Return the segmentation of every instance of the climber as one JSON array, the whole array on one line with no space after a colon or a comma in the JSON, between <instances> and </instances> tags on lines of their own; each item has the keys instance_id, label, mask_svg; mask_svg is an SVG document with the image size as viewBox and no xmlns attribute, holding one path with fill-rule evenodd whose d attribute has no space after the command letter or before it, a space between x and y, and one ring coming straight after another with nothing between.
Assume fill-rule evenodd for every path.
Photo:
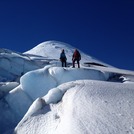
<instances>
[{"instance_id":1,"label":"climber","mask_svg":"<svg viewBox=\"0 0 134 134\"><path fill-rule=\"evenodd\" d=\"M66 68L66 63L67 59L63 48L62 51L60 55L60 60L62 64L62 68L63 67L65 66Z\"/></svg>"},{"instance_id":2,"label":"climber","mask_svg":"<svg viewBox=\"0 0 134 134\"><path fill-rule=\"evenodd\" d=\"M80 52L76 49L75 50L72 57L73 67L74 69L75 67L75 61L77 61L78 67L79 68L80 68L80 64L79 61L81 60L81 56Z\"/></svg>"}]
</instances>

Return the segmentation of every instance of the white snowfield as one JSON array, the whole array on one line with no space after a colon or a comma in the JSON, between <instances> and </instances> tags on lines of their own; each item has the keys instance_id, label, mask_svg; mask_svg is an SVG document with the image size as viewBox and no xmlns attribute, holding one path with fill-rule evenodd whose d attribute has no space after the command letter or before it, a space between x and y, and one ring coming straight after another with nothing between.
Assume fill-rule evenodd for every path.
<instances>
[{"instance_id":1,"label":"white snowfield","mask_svg":"<svg viewBox=\"0 0 134 134\"><path fill-rule=\"evenodd\" d=\"M1 82L0 87L0 134L134 134L134 71L124 70L110 66L91 57L81 52L82 53L81 68L71 68L71 56L74 48L67 44L55 41L49 41L40 44L36 47L23 54L12 52L8 50L9 54L6 59L10 59L10 64L15 71L14 65L23 65L17 57L17 61L11 58L15 56L20 56L28 66L25 66L25 75L17 77L11 75L16 78L14 82L6 75L0 75L2 81L5 77L6 82ZM59 60L59 54L61 51L63 47L69 60L70 56L69 66L65 68L61 67L61 64ZM1 56L4 55L2 50L0 50ZM20 73L22 68L16 70ZM12 72L6 68L9 74ZM32 67L36 65L37 69ZM5 74L5 72L1 72L1 74ZM28 61L28 65L25 61ZM5 68L2 67L0 63L0 67Z\"/></svg>"},{"instance_id":2,"label":"white snowfield","mask_svg":"<svg viewBox=\"0 0 134 134\"><path fill-rule=\"evenodd\" d=\"M75 81L64 84L50 90L47 95L42 98L38 98L33 104L28 111L26 115L18 125L16 128L16 133L22 134L25 133L34 134L32 133L47 134L104 134L121 134L134 133L134 102L133 96L134 92L134 84L123 84L107 82L88 80L78 80L80 81ZM48 104L50 104L50 109L48 109ZM44 103L46 100L46 104Z\"/></svg>"}]
</instances>

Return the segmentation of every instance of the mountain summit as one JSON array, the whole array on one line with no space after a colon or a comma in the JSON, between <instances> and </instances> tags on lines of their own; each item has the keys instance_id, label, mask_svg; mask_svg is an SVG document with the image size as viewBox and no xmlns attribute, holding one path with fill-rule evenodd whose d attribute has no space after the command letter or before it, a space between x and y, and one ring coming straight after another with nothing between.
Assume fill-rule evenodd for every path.
<instances>
[{"instance_id":1,"label":"mountain summit","mask_svg":"<svg viewBox=\"0 0 134 134\"><path fill-rule=\"evenodd\" d=\"M61 42L57 41L48 41L44 42L38 45L32 49L24 53L26 54L30 54L39 55L49 59L59 59L60 54L62 50L63 49L64 49L67 56L67 60L68 62L72 62L72 57L73 53L76 48L75 48L72 46L66 43ZM104 63L103 63L98 60L97 60L94 58L86 54L80 50L79 50L82 56L82 60L81 61L82 63L87 62L96 62L102 64L106 64Z\"/></svg>"}]
</instances>

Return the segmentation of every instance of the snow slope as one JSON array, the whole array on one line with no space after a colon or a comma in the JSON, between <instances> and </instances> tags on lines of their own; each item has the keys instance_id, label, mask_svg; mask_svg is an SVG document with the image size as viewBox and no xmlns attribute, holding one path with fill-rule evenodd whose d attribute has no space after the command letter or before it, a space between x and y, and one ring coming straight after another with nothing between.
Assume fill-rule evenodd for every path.
<instances>
[{"instance_id":1,"label":"snow slope","mask_svg":"<svg viewBox=\"0 0 134 134\"><path fill-rule=\"evenodd\" d=\"M5 49L0 49L0 82L12 81L16 81L17 78L18 80L21 76L23 74L29 71L33 70L38 69L44 66L43 64L42 66L38 64L38 63L34 61L28 56L20 53Z\"/></svg>"},{"instance_id":2,"label":"snow slope","mask_svg":"<svg viewBox=\"0 0 134 134\"><path fill-rule=\"evenodd\" d=\"M32 49L24 53L24 54L39 55L49 59L54 59L58 60L62 49L64 49L67 57L67 61L70 63L72 63L72 56L75 49L74 47L66 43L61 42L57 41L47 41L42 43L41 43ZM84 53L80 50L79 50L81 54L82 59L81 62L81 63L88 62L95 62L106 65L107 67L108 65L108 64L101 62L93 57L90 56Z\"/></svg>"},{"instance_id":3,"label":"snow slope","mask_svg":"<svg viewBox=\"0 0 134 134\"><path fill-rule=\"evenodd\" d=\"M0 50L0 60L4 62L0 64L1 71L0 74L1 79L0 86L0 109L1 113L0 120L0 133L11 134L63 134L61 133L70 134L110 134L108 133L117 134L121 134L134 133L134 98L133 100L134 92L134 72L132 71L119 69L111 66L99 61L92 57L87 55L82 52L81 68L71 68L71 58L74 48L71 46L65 43L54 41L48 41L38 45L34 48L22 54L14 51L3 49ZM64 47L68 60L68 68L62 68L59 59L59 54ZM25 72L23 76L21 76L21 71Z\"/></svg>"},{"instance_id":4,"label":"snow slope","mask_svg":"<svg viewBox=\"0 0 134 134\"><path fill-rule=\"evenodd\" d=\"M25 133L34 134L32 133L47 134L63 134L61 133L70 134L110 134L119 134L134 133L134 102L133 96L134 94L134 84L126 84L96 81L90 80L81 80L79 81L75 81L63 84L55 88L50 90L47 95L42 98L44 102L40 99L37 99L30 108L28 112L26 117L22 120L16 128L16 133L22 134ZM65 92L65 96L61 97L60 92ZM50 103L50 109L45 105ZM46 113L45 109L49 110Z\"/></svg>"}]
</instances>

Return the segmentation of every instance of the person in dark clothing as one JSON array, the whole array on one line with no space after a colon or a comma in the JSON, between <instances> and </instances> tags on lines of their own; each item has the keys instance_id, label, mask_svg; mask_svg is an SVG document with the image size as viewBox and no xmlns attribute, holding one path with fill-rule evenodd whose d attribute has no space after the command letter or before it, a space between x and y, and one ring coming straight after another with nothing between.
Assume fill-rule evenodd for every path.
<instances>
[{"instance_id":1,"label":"person in dark clothing","mask_svg":"<svg viewBox=\"0 0 134 134\"><path fill-rule=\"evenodd\" d=\"M77 61L78 67L79 68L80 68L80 64L79 61L81 60L81 56L80 52L76 49L75 50L72 57L73 67L74 69L75 67L75 61Z\"/></svg>"},{"instance_id":2,"label":"person in dark clothing","mask_svg":"<svg viewBox=\"0 0 134 134\"><path fill-rule=\"evenodd\" d=\"M60 55L60 60L62 64L62 68L63 67L65 66L66 68L66 63L67 59L63 48L62 51Z\"/></svg>"}]
</instances>

